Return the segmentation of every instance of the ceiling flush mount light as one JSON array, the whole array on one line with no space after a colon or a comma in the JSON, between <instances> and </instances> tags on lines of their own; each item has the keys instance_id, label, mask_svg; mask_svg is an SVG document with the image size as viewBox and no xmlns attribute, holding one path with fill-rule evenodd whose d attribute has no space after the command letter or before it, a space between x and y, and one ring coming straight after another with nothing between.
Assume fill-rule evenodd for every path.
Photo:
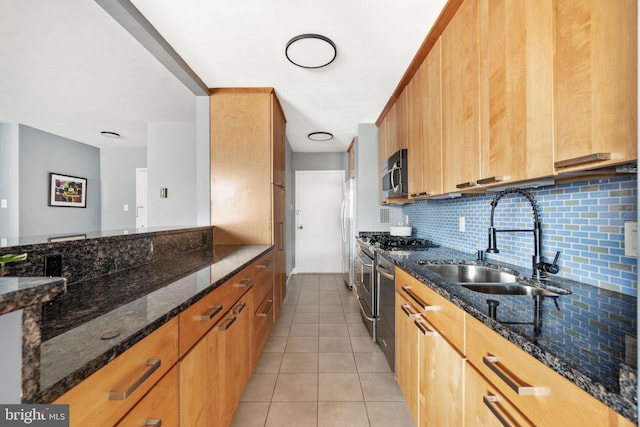
<instances>
[{"instance_id":1,"label":"ceiling flush mount light","mask_svg":"<svg viewBox=\"0 0 640 427\"><path fill-rule=\"evenodd\" d=\"M328 141L332 139L333 139L334 135L328 132L313 132L308 134L308 139L314 141Z\"/></svg>"},{"instance_id":2,"label":"ceiling flush mount light","mask_svg":"<svg viewBox=\"0 0 640 427\"><path fill-rule=\"evenodd\" d=\"M100 132L102 136L110 138L120 138L120 134L116 133L117 132L106 131L102 131Z\"/></svg>"},{"instance_id":3,"label":"ceiling flush mount light","mask_svg":"<svg viewBox=\"0 0 640 427\"><path fill-rule=\"evenodd\" d=\"M285 54L288 60L293 64L300 67L312 69L325 67L334 61L337 55L337 49L335 43L330 39L324 36L317 34L302 34L292 38L286 43Z\"/></svg>"}]
</instances>

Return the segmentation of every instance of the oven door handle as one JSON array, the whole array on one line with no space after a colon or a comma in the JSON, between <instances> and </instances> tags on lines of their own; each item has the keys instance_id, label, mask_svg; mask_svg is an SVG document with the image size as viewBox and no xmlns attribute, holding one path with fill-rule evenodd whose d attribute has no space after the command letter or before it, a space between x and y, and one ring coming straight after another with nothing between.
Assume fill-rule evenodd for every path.
<instances>
[{"instance_id":1,"label":"oven door handle","mask_svg":"<svg viewBox=\"0 0 640 427\"><path fill-rule=\"evenodd\" d=\"M362 305L362 298L356 298L358 303L359 304L362 315L369 321L373 322L377 319L368 316L364 309L364 308Z\"/></svg>"},{"instance_id":2,"label":"oven door handle","mask_svg":"<svg viewBox=\"0 0 640 427\"><path fill-rule=\"evenodd\" d=\"M376 269L379 274L388 279L393 281L395 280L395 276L387 271L387 270L379 266L377 266Z\"/></svg>"},{"instance_id":3,"label":"oven door handle","mask_svg":"<svg viewBox=\"0 0 640 427\"><path fill-rule=\"evenodd\" d=\"M362 265L369 268L373 266L373 262L369 264L365 263L361 256L356 257L358 258Z\"/></svg>"}]
</instances>

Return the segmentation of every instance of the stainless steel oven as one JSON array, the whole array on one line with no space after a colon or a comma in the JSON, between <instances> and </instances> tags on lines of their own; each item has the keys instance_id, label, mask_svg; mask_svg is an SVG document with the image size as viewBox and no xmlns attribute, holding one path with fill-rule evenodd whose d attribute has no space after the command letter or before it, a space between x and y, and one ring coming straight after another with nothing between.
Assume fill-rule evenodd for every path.
<instances>
[{"instance_id":1,"label":"stainless steel oven","mask_svg":"<svg viewBox=\"0 0 640 427\"><path fill-rule=\"evenodd\" d=\"M359 272L359 279L357 283L357 296L362 318L371 336L373 341L376 341L377 333L377 296L375 279L376 279L374 258L374 254L366 249L366 245L362 241L357 241L356 248L356 271Z\"/></svg>"}]
</instances>

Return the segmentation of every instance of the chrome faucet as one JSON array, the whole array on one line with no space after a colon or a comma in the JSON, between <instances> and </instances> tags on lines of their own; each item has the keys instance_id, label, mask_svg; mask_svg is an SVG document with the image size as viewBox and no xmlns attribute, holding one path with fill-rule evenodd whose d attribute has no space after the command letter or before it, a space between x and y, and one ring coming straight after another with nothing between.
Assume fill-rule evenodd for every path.
<instances>
[{"instance_id":1,"label":"chrome faucet","mask_svg":"<svg viewBox=\"0 0 640 427\"><path fill-rule=\"evenodd\" d=\"M496 232L533 232L534 248L532 258L532 278L541 278L545 277L545 273L557 274L559 270L557 262L560 252L557 252L553 263L548 263L544 262L542 252L542 242L541 225L537 202L531 194L519 188L509 188L497 193L491 203L490 226L488 230L488 244L487 253L498 253ZM533 229L503 229L499 230L494 227L494 219L495 209L498 204L499 200L508 194L518 194L526 198L531 205L533 213Z\"/></svg>"}]
</instances>

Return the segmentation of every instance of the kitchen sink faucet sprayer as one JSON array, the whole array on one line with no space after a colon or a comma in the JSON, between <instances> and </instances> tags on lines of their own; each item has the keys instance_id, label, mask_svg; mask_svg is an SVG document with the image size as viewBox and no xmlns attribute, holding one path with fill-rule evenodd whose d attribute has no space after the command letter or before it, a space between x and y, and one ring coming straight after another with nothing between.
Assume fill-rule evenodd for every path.
<instances>
[{"instance_id":1,"label":"kitchen sink faucet sprayer","mask_svg":"<svg viewBox=\"0 0 640 427\"><path fill-rule=\"evenodd\" d=\"M553 263L547 263L543 261L542 248L541 222L537 203L531 194L519 188L509 188L497 193L491 203L490 226L488 232L488 244L487 253L498 253L496 233L501 232L533 232L534 246L532 260L533 278L541 278L545 277L545 273L557 274L559 270L557 262L560 252L557 252ZM528 200L532 207L534 224L532 229L503 229L499 230L494 227L494 219L495 209L500 199L508 194L518 194L524 197Z\"/></svg>"}]
</instances>

